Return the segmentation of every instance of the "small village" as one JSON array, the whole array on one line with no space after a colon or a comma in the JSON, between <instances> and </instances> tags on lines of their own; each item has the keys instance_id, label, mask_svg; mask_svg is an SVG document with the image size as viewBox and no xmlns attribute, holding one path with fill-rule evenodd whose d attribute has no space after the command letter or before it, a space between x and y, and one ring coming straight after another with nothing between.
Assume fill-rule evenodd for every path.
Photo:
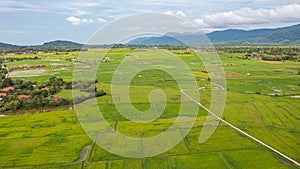
<instances>
[{"instance_id":1,"label":"small village","mask_svg":"<svg viewBox=\"0 0 300 169\"><path fill-rule=\"evenodd\" d=\"M72 101L71 99L63 98L60 96L54 96L55 94L64 89L71 89L72 87L71 82L67 82L63 81L63 79L55 77L56 76L50 77L48 81L44 83L40 83L22 80L14 80L7 76L8 72L7 68L1 65L0 75L1 79L0 84L1 89L0 94L0 112L8 111L12 111L22 109L29 109L46 107L50 107L64 105L70 105Z\"/></svg>"}]
</instances>

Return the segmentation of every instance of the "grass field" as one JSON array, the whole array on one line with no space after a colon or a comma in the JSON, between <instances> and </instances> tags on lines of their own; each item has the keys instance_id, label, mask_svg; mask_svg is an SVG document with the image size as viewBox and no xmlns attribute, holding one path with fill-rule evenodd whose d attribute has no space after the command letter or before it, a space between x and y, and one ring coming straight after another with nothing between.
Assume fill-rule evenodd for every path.
<instances>
[{"instance_id":1,"label":"grass field","mask_svg":"<svg viewBox=\"0 0 300 169\"><path fill-rule=\"evenodd\" d=\"M178 145L166 152L157 156L140 159L131 159L111 154L95 144L85 133L77 119L75 112L71 110L31 114L16 115L0 117L0 168L41 168L45 169L52 168L83 168L92 169L96 168L111 169L126 168L130 169L141 168L149 169L164 168L250 168L297 168L285 159L226 125L221 123L209 140L204 143L199 144L199 135L208 114L203 109L199 109L197 120L189 133ZM268 144L299 162L300 158L300 99L290 97L300 95L300 75L296 74L300 67L300 63L288 61L277 63L238 59L244 54L238 53L234 54L222 53L221 57L227 78L227 97L225 110L222 118ZM150 70L139 73L130 84L130 99L137 110L147 110L150 106L148 99L149 92L154 89L160 89L164 91L168 100L166 108L162 115L156 120L148 124L141 124L129 121L118 112L112 101L110 81L116 67L124 60L124 56L131 55L134 51L127 49L113 49L107 55L115 60L105 63L101 63L101 70L96 74L99 80L98 87L106 91L108 95L97 98L101 112L111 125L116 124L116 130L126 135L137 137L142 136L147 137L159 134L171 126L180 109L180 92L176 83L172 77L163 72L155 70ZM69 69L63 70L59 68L47 68L47 73L39 76L17 77L41 82L54 74L70 82L74 63L64 60L69 57L75 57L79 53L57 54L42 54L40 62L47 64L59 62ZM195 55L190 54L186 55L178 55L191 69L197 81L198 87L206 87L202 90L199 90L200 100L206 107L210 106L211 87L207 80L208 76L203 65ZM72 90L63 90L55 95L72 98ZM86 158L83 162L78 162L84 148L90 145ZM21 61L19 62L11 62L7 67L32 63L31 62ZM101 53L102 49L97 50L93 51ZM17 57L30 57L21 55Z\"/></svg>"}]
</instances>

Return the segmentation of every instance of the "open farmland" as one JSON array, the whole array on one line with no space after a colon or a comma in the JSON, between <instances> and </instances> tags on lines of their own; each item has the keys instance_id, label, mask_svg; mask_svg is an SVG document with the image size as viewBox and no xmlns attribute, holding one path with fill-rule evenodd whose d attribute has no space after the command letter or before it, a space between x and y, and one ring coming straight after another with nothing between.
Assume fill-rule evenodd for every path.
<instances>
[{"instance_id":1,"label":"open farmland","mask_svg":"<svg viewBox=\"0 0 300 169\"><path fill-rule=\"evenodd\" d=\"M214 134L205 143L199 144L199 135L208 113L200 107L196 121L190 132L180 143L170 150L158 156L140 159L134 159L126 158L109 153L93 143L80 126L74 110L64 110L31 114L16 115L12 111L8 116L0 117L0 168L103 168L107 169L122 168L179 168L297 168L292 163L254 141L239 133L221 122ZM244 53L226 53L220 53L227 80L227 95L226 106L222 118L280 151L299 162L300 158L300 99L294 96L300 96L300 76L298 72L300 68L300 63L293 61L264 61L256 59L241 59ZM180 107L180 92L175 80L164 72L156 70L146 70L134 77L130 87L130 98L136 109L143 111L149 109L148 95L154 89L161 89L165 93L168 100L165 110L158 119L148 124L139 124L125 119L116 109L111 97L111 80L115 69L125 58L138 50L121 48L110 50L106 56L114 60L101 63L101 70L97 74L97 88L104 90L108 94L97 98L101 112L110 124L118 131L126 135L136 137L148 137L159 134L171 126L178 115ZM38 55L41 60L24 60L5 63L8 68L13 67L45 64L45 68L28 68L11 71L11 78L42 82L54 75L68 82L72 80L74 64L70 59L77 59L78 52L72 53L49 53ZM178 56L190 67L199 87L200 100L206 107L210 106L211 87L205 67L193 52L170 50ZM72 93L70 89L64 89L54 95L72 99ZM32 76L27 76L26 71L39 71L39 69L44 70L42 74L36 74ZM33 57L36 55L17 55L16 57ZM103 49L91 49L95 52L103 52ZM90 65L86 64L87 70ZM65 109L69 109L68 105Z\"/></svg>"}]
</instances>

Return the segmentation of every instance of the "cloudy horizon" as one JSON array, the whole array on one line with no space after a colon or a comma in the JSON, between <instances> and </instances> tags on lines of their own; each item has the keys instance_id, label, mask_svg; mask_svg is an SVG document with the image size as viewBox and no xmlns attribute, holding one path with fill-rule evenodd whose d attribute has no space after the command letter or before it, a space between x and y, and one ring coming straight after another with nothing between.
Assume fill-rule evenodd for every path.
<instances>
[{"instance_id":1,"label":"cloudy horizon","mask_svg":"<svg viewBox=\"0 0 300 169\"><path fill-rule=\"evenodd\" d=\"M289 0L283 1L275 0L271 3L267 0L229 0L223 1L219 0L205 1L163 0L158 2L153 0L146 0L142 2L137 0L127 1L122 0L118 2L105 0L89 1L76 0L72 1L44 1L30 0L26 1L22 0L18 1L0 0L0 16L2 23L0 27L0 42L10 43L20 45L33 45L42 43L48 41L60 39L73 41L83 43L95 32L107 24L124 17L136 14L145 13L161 13L176 16L186 20L198 27L199 31L209 32L217 30L232 29L241 29L248 30L253 29L283 27L298 24L300 23L299 11L300 11L300 0Z\"/></svg>"}]
</instances>

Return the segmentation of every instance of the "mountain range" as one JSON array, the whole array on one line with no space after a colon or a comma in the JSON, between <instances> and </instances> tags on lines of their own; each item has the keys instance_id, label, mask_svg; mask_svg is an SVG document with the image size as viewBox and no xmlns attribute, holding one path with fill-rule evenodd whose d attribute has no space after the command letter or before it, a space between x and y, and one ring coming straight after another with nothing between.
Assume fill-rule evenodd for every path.
<instances>
[{"instance_id":1,"label":"mountain range","mask_svg":"<svg viewBox=\"0 0 300 169\"><path fill-rule=\"evenodd\" d=\"M271 29L265 29L245 30L231 29L220 31L216 31L206 34L207 38L215 45L300 45L300 24L287 27ZM143 37L134 39L128 42L128 44L135 45L182 45L183 43L176 39L180 39L188 44L192 44L196 45L200 43L206 42L203 37L203 34L197 33L185 33L181 34L177 33L167 33L166 35L158 37Z\"/></svg>"},{"instance_id":2,"label":"mountain range","mask_svg":"<svg viewBox=\"0 0 300 169\"><path fill-rule=\"evenodd\" d=\"M270 29L241 30L235 29L231 29L220 31L216 31L205 34L212 44L217 45L300 45L300 24L287 27ZM183 45L183 43L176 39L179 39L190 44L200 44L204 42L203 34L197 33L182 33L184 34L174 33L171 32L159 37L140 37L127 42L128 45ZM81 48L85 45L83 44L69 41L58 40L54 41L47 42L41 45L25 46L21 46L10 44L0 42L0 50L26 47L37 48Z\"/></svg>"}]
</instances>

